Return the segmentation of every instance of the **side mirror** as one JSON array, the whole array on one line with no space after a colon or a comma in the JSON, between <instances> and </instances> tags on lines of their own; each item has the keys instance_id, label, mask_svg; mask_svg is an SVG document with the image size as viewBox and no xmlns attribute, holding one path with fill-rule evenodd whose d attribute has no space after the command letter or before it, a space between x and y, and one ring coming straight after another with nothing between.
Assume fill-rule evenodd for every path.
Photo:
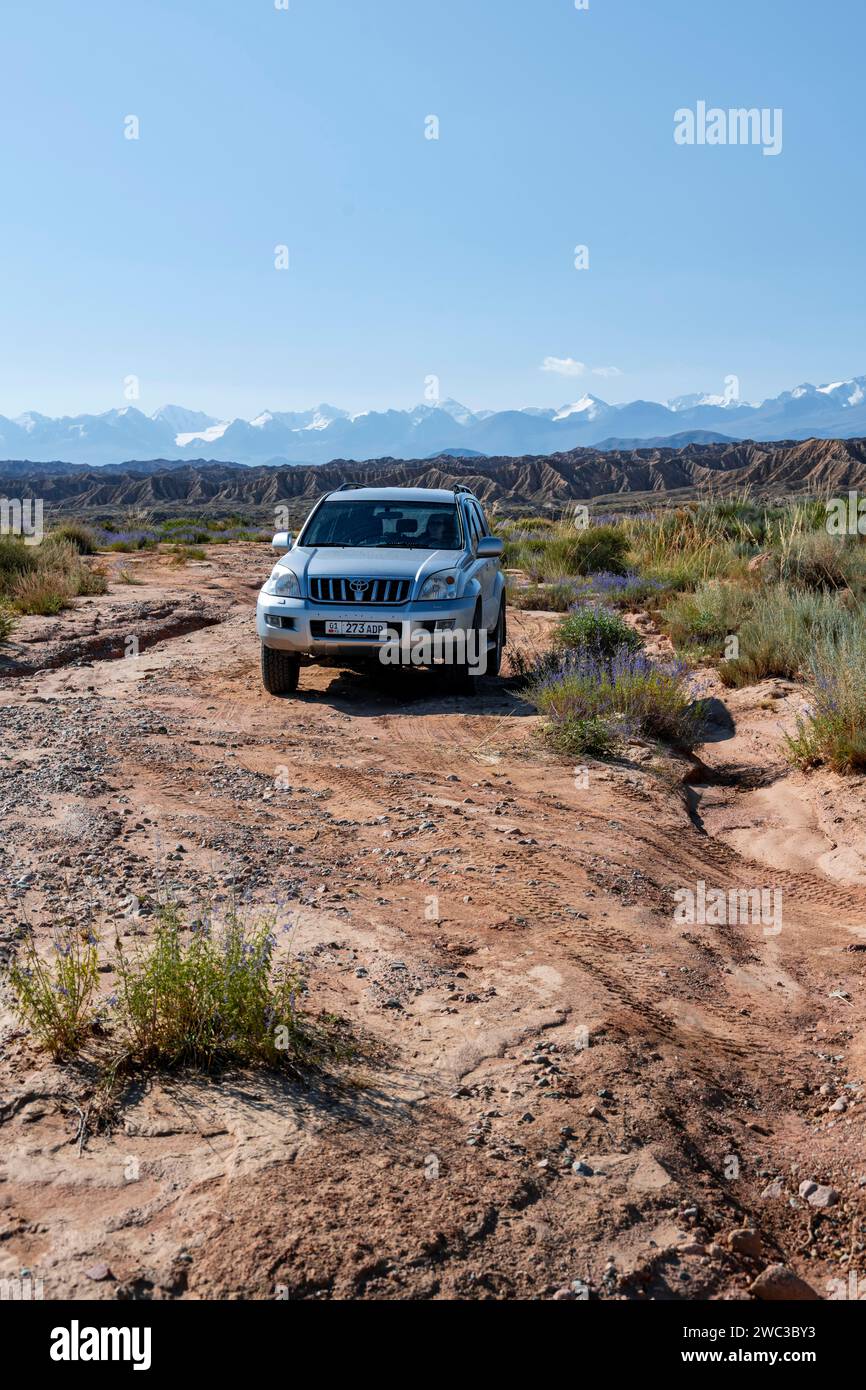
<instances>
[{"instance_id":1,"label":"side mirror","mask_svg":"<svg viewBox=\"0 0 866 1390\"><path fill-rule=\"evenodd\" d=\"M272 548L281 551L287 551L291 549L293 545L293 537L292 533L286 532L282 532L275 535L272 542Z\"/></svg>"},{"instance_id":2,"label":"side mirror","mask_svg":"<svg viewBox=\"0 0 866 1390\"><path fill-rule=\"evenodd\" d=\"M488 559L499 558L503 554L504 546L503 541L499 538L491 536L483 536L478 540L476 551L476 557L480 559Z\"/></svg>"}]
</instances>

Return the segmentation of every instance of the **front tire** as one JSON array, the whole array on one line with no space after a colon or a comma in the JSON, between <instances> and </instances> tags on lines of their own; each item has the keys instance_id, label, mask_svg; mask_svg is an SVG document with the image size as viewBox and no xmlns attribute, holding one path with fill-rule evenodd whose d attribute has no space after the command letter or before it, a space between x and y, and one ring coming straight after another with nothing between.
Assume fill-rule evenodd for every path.
<instances>
[{"instance_id":1,"label":"front tire","mask_svg":"<svg viewBox=\"0 0 866 1390\"><path fill-rule=\"evenodd\" d=\"M467 659L455 664L452 671L451 682L452 689L455 694L467 696L474 696L477 692L478 676ZM478 634L481 628L482 616L480 600L477 605L473 616L471 632ZM468 653L468 639L467 641L467 655Z\"/></svg>"},{"instance_id":2,"label":"front tire","mask_svg":"<svg viewBox=\"0 0 866 1390\"><path fill-rule=\"evenodd\" d=\"M268 693L275 696L294 694L298 688L300 669L300 658L290 653L269 648L262 644L261 651L261 668L263 685Z\"/></svg>"}]
</instances>

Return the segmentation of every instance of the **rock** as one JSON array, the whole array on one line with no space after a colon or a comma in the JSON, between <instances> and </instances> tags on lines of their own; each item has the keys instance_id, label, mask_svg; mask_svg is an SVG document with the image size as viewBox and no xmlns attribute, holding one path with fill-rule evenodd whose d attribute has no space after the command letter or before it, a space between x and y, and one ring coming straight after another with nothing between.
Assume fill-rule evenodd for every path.
<instances>
[{"instance_id":1,"label":"rock","mask_svg":"<svg viewBox=\"0 0 866 1390\"><path fill-rule=\"evenodd\" d=\"M580 1301L589 1301L590 1287L589 1283L581 1279L576 1279L571 1281L568 1291L573 1299Z\"/></svg>"},{"instance_id":2,"label":"rock","mask_svg":"<svg viewBox=\"0 0 866 1390\"><path fill-rule=\"evenodd\" d=\"M759 1257L762 1251L762 1243L760 1235L754 1230L750 1228L739 1228L728 1234L728 1245L732 1252L754 1258Z\"/></svg>"},{"instance_id":3,"label":"rock","mask_svg":"<svg viewBox=\"0 0 866 1390\"><path fill-rule=\"evenodd\" d=\"M817 1184L811 1181L805 1181L800 1184L798 1191L801 1198L808 1199L817 1189Z\"/></svg>"},{"instance_id":4,"label":"rock","mask_svg":"<svg viewBox=\"0 0 866 1390\"><path fill-rule=\"evenodd\" d=\"M651 1192L658 1191L670 1184L672 1180L671 1176L664 1167L654 1156L648 1148L642 1151L629 1181L629 1186L638 1192Z\"/></svg>"},{"instance_id":5,"label":"rock","mask_svg":"<svg viewBox=\"0 0 866 1390\"><path fill-rule=\"evenodd\" d=\"M826 1209L837 1205L840 1199L837 1191L831 1187L827 1186L818 1186L807 1198L810 1205L818 1209Z\"/></svg>"},{"instance_id":6,"label":"rock","mask_svg":"<svg viewBox=\"0 0 866 1390\"><path fill-rule=\"evenodd\" d=\"M98 1263L86 1271L86 1277L96 1282L99 1282L114 1278L107 1264L103 1263Z\"/></svg>"},{"instance_id":7,"label":"rock","mask_svg":"<svg viewBox=\"0 0 866 1390\"><path fill-rule=\"evenodd\" d=\"M784 1195L784 1189L781 1179L777 1178L767 1185L767 1186L762 1192L760 1197L764 1200L768 1200L780 1198Z\"/></svg>"},{"instance_id":8,"label":"rock","mask_svg":"<svg viewBox=\"0 0 866 1390\"><path fill-rule=\"evenodd\" d=\"M731 733L735 732L735 721L730 711L723 701L716 697L707 697L701 703L703 708L704 722L706 726L712 726L720 731ZM691 775L692 770L690 766L687 775Z\"/></svg>"},{"instance_id":9,"label":"rock","mask_svg":"<svg viewBox=\"0 0 866 1390\"><path fill-rule=\"evenodd\" d=\"M750 1291L755 1297L764 1301L820 1301L820 1296L805 1282L785 1265L776 1264L767 1267L752 1283Z\"/></svg>"},{"instance_id":10,"label":"rock","mask_svg":"<svg viewBox=\"0 0 866 1390\"><path fill-rule=\"evenodd\" d=\"M576 1161L572 1166L572 1172L579 1176L588 1177L594 1175L594 1170L583 1161Z\"/></svg>"}]
</instances>

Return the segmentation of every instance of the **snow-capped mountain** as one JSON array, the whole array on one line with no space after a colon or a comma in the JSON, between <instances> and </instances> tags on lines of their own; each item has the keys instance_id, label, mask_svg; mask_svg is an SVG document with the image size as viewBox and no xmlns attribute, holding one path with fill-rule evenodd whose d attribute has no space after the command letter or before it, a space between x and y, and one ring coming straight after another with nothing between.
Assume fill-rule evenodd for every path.
<instances>
[{"instance_id":1,"label":"snow-capped mountain","mask_svg":"<svg viewBox=\"0 0 866 1390\"><path fill-rule=\"evenodd\" d=\"M671 399L667 402L669 409L676 413L694 409L703 406L711 406L728 409L737 406L742 403L735 398L713 393L692 393Z\"/></svg>"},{"instance_id":2,"label":"snow-capped mountain","mask_svg":"<svg viewBox=\"0 0 866 1390\"><path fill-rule=\"evenodd\" d=\"M10 420L0 415L0 459L111 465L137 461L205 458L236 463L322 463L333 459L428 458L444 451L513 456L548 454L620 440L654 440L712 431L731 439L773 440L866 436L866 376L817 386L807 383L756 405L708 393L684 394L665 403L640 400L613 406L590 394L559 408L474 411L452 399L421 404L410 410L365 411L354 415L325 403L301 412L263 411L251 419L222 419L177 405L166 405L149 415L133 406L55 419L32 411Z\"/></svg>"},{"instance_id":3,"label":"snow-capped mountain","mask_svg":"<svg viewBox=\"0 0 866 1390\"><path fill-rule=\"evenodd\" d=\"M172 427L176 433L186 432L192 435L218 425L219 420L202 412L175 405L165 405L154 412L150 418L156 421L163 422Z\"/></svg>"},{"instance_id":4,"label":"snow-capped mountain","mask_svg":"<svg viewBox=\"0 0 866 1390\"><path fill-rule=\"evenodd\" d=\"M595 421L610 413L613 408L594 396L587 394L578 401L572 404L564 406L552 417L556 421L571 419L576 416L580 416L587 421Z\"/></svg>"}]
</instances>

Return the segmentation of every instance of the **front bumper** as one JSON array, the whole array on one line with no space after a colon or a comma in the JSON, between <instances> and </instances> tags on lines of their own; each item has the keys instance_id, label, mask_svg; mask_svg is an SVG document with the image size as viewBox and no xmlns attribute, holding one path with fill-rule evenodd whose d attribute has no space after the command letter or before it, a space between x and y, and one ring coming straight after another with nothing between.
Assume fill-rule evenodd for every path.
<instances>
[{"instance_id":1,"label":"front bumper","mask_svg":"<svg viewBox=\"0 0 866 1390\"><path fill-rule=\"evenodd\" d=\"M475 608L475 598L445 600L440 602L411 602L399 606L318 604L309 600L287 599L260 594L257 605L257 632L264 645L273 649L307 656L312 659L353 654L374 655L382 650L383 640L341 635L330 637L323 636L326 621L383 622L404 643L410 643L414 633L431 632L437 625L459 631L471 629Z\"/></svg>"}]
</instances>

